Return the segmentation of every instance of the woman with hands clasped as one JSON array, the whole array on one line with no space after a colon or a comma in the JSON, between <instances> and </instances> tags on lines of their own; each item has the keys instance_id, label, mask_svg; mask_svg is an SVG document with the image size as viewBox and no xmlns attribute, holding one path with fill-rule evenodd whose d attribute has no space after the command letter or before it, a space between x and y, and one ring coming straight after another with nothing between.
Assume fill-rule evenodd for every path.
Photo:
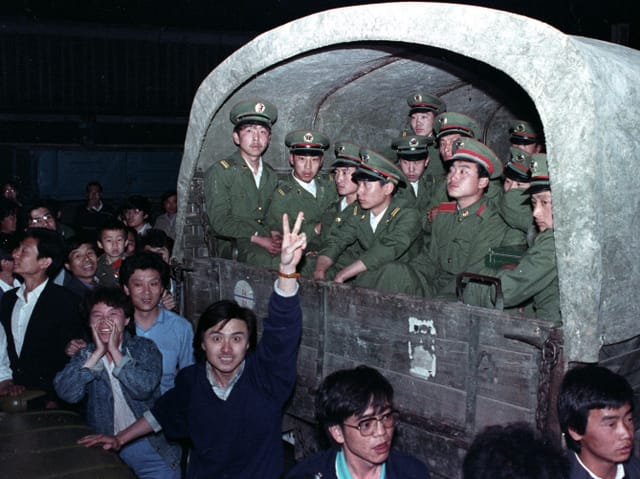
<instances>
[{"instance_id":1,"label":"woman with hands clasped","mask_svg":"<svg viewBox=\"0 0 640 479\"><path fill-rule=\"evenodd\" d=\"M143 415L160 395L160 379L162 375L162 355L151 340L135 336L135 329L133 321L133 305L121 289L99 288L88 294L86 302L93 342L76 352L64 369L57 374L54 380L54 387L59 397L70 403L76 403L87 397L86 421L100 434L115 434L125 429ZM168 444L163 434L154 434L129 444L120 450L120 456L139 478L162 479L180 479L180 463L181 451L179 446Z\"/></svg>"},{"instance_id":2,"label":"woman with hands clasped","mask_svg":"<svg viewBox=\"0 0 640 479\"><path fill-rule=\"evenodd\" d=\"M302 314L299 301L296 268L306 247L306 235L300 232L304 214L299 213L292 230L287 215L283 215L283 234L278 275L269 303L268 317L264 319L262 338L253 352L251 340L256 331L254 313L232 301L225 300L214 303L205 310L199 321L194 340L197 363L180 371L176 378L175 387L165 393L143 417L114 436L101 434L83 437L79 442L87 446L102 445L104 449L122 450L135 439L162 430L170 439L189 438L192 444L187 471L187 478L214 477L277 479L283 473L283 455L281 435L282 410L295 385L297 352L302 328Z\"/></svg>"}]
</instances>

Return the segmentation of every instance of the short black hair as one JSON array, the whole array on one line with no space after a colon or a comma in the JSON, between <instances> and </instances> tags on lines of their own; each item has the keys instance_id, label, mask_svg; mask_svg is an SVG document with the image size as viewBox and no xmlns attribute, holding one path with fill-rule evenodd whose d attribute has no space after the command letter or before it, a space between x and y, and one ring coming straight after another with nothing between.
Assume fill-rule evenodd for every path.
<instances>
[{"instance_id":1,"label":"short black hair","mask_svg":"<svg viewBox=\"0 0 640 479\"><path fill-rule=\"evenodd\" d=\"M44 228L35 227L27 229L21 237L21 241L31 238L37 241L38 252L37 259L50 258L52 261L46 271L46 275L50 278L54 278L58 273L62 267L64 260L64 252L65 248L63 240L58 232Z\"/></svg>"},{"instance_id":2,"label":"short black hair","mask_svg":"<svg viewBox=\"0 0 640 479\"><path fill-rule=\"evenodd\" d=\"M550 441L537 435L527 423L511 423L513 424L489 426L476 436L463 461L463 479L560 479L569 477L569 467L568 460L561 451L552 445Z\"/></svg>"},{"instance_id":3,"label":"short black hair","mask_svg":"<svg viewBox=\"0 0 640 479\"><path fill-rule=\"evenodd\" d=\"M130 278L134 274L135 270L143 270L152 269L159 272L163 286L166 290L169 287L170 277L169 267L158 254L147 252L139 252L125 259L122 263L119 270L119 281L122 286L127 286Z\"/></svg>"},{"instance_id":4,"label":"short black hair","mask_svg":"<svg viewBox=\"0 0 640 479\"><path fill-rule=\"evenodd\" d=\"M247 126L252 125L262 126L262 127L266 128L269 132L270 134L272 130L270 126L260 121L254 120L251 120L247 121L243 121L239 123L234 126L233 131L234 133L238 133Z\"/></svg>"},{"instance_id":5,"label":"short black hair","mask_svg":"<svg viewBox=\"0 0 640 479\"><path fill-rule=\"evenodd\" d=\"M126 240L126 234L127 228L125 224L121 221L115 218L111 217L103 222L99 229L98 234L98 239L101 239L101 234L105 231L123 231Z\"/></svg>"},{"instance_id":6,"label":"short black hair","mask_svg":"<svg viewBox=\"0 0 640 479\"><path fill-rule=\"evenodd\" d=\"M65 241L65 247L63 263L69 261L69 256L71 252L77 249L84 244L89 244L97 255L97 248L94 240L87 234L79 234L73 236Z\"/></svg>"},{"instance_id":7,"label":"short black hair","mask_svg":"<svg viewBox=\"0 0 640 479\"><path fill-rule=\"evenodd\" d=\"M575 366L566 373L561 385L557 403L559 424L568 447L577 453L581 452L580 443L574 440L569 433L569 428L581 435L585 433L590 410L597 409L611 408L616 409L628 404L633 408L633 390L625 378L604 367L595 365Z\"/></svg>"},{"instance_id":8,"label":"short black hair","mask_svg":"<svg viewBox=\"0 0 640 479\"><path fill-rule=\"evenodd\" d=\"M321 384L316 394L316 417L326 434L331 426L342 424L348 418L352 416L360 417L371 406L376 414L382 412L385 408L392 406L394 391L389 381L377 370L365 365L361 365L353 369L345 369L336 371L327 376Z\"/></svg>"},{"instance_id":9,"label":"short black hair","mask_svg":"<svg viewBox=\"0 0 640 479\"><path fill-rule=\"evenodd\" d=\"M144 250L144 246L149 246L155 248L159 248L166 247L169 253L173 252L172 251L173 245L173 241L163 230L152 228L147 231L146 235L141 238L141 250Z\"/></svg>"},{"instance_id":10,"label":"short black hair","mask_svg":"<svg viewBox=\"0 0 640 479\"><path fill-rule=\"evenodd\" d=\"M98 187L99 192L101 193L103 192L103 188L100 182L96 181L97 180L92 180L87 183L85 187L85 192L89 193L90 188L94 186Z\"/></svg>"},{"instance_id":11,"label":"short black hair","mask_svg":"<svg viewBox=\"0 0 640 479\"><path fill-rule=\"evenodd\" d=\"M151 211L151 206L150 201L146 197L139 195L134 195L127 198L127 199L122 206L121 209L124 212L133 209L137 209L141 211L147 215L149 215Z\"/></svg>"},{"instance_id":12,"label":"short black hair","mask_svg":"<svg viewBox=\"0 0 640 479\"><path fill-rule=\"evenodd\" d=\"M161 196L161 205L169 198L173 196L176 196L177 198L177 191L175 190L168 190L164 192L163 192Z\"/></svg>"},{"instance_id":13,"label":"short black hair","mask_svg":"<svg viewBox=\"0 0 640 479\"><path fill-rule=\"evenodd\" d=\"M237 302L229 300L221 300L210 305L201 315L197 325L193 343L194 352L197 362L205 362L206 356L201 346L206 331L220 323L222 328L232 319L236 319L244 322L247 326L249 337L249 351L254 350L256 342L256 314L250 309L240 306Z\"/></svg>"},{"instance_id":14,"label":"short black hair","mask_svg":"<svg viewBox=\"0 0 640 479\"><path fill-rule=\"evenodd\" d=\"M120 309L123 311L125 318L130 318L129 324L125 328L131 335L135 335L134 308L129 296L127 296L121 288L113 287L100 287L88 292L83 303L83 312L87 321L89 321L92 308L97 304L103 303L113 308Z\"/></svg>"}]
</instances>

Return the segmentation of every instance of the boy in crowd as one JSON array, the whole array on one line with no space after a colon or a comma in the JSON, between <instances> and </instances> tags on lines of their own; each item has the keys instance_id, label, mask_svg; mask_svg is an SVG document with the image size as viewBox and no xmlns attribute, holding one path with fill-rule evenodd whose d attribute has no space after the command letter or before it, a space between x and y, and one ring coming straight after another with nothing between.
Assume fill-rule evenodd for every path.
<instances>
[{"instance_id":1,"label":"boy in crowd","mask_svg":"<svg viewBox=\"0 0 640 479\"><path fill-rule=\"evenodd\" d=\"M124 254L127 243L127 231L125 225L116 219L112 219L105 222L100 229L99 233L98 246L105 252L97 259L97 266L96 275L101 286L110 287L120 287L118 279L119 273L119 269L124 258Z\"/></svg>"},{"instance_id":2,"label":"boy in crowd","mask_svg":"<svg viewBox=\"0 0 640 479\"><path fill-rule=\"evenodd\" d=\"M633 409L633 391L628 382L621 376L603 367L595 365L575 366L567 372L562 382L558 398L558 418L564 438L569 449L570 479L589 479L597 477L603 479L640 479L640 461L632 456L634 436Z\"/></svg>"},{"instance_id":3,"label":"boy in crowd","mask_svg":"<svg viewBox=\"0 0 640 479\"><path fill-rule=\"evenodd\" d=\"M287 479L299 479L312 477L329 479L346 478L359 479L373 477L383 477L387 479L430 479L426 465L417 459L399 452L391 447L399 413L393 407L393 388L386 378L376 370L367 366L362 365L355 368L336 371L325 378L316 395L316 415L320 425L334 446L296 465L287 475Z\"/></svg>"}]
</instances>

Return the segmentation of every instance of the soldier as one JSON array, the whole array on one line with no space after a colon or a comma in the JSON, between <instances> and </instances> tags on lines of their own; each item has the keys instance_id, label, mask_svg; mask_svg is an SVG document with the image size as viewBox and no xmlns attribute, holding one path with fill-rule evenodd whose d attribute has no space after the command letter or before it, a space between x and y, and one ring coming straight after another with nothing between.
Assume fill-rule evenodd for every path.
<instances>
[{"instance_id":1,"label":"soldier","mask_svg":"<svg viewBox=\"0 0 640 479\"><path fill-rule=\"evenodd\" d=\"M460 138L468 138L481 139L481 130L477 122L468 116L461 113L451 112L446 112L437 116L434 121L434 130L441 158L444 163L450 161L453 155L453 145L456 140Z\"/></svg>"},{"instance_id":2,"label":"soldier","mask_svg":"<svg viewBox=\"0 0 640 479\"><path fill-rule=\"evenodd\" d=\"M339 141L334 144L334 151L336 159L332 165L335 184L339 196L325 211L322 216L321 237L321 244L325 245L329 237L333 235L339 235L340 228L350 216L360 216L364 211L357 200L358 183L351 178L361 163L359 155L359 147L351 143ZM356 243L346 249L336 261L327 274L327 278L333 278L336 272L354 261L359 257L360 249ZM308 269L303 273L310 276L315 268L315 262L307 261ZM317 255L317 252L308 252L307 257L311 254Z\"/></svg>"},{"instance_id":3,"label":"soldier","mask_svg":"<svg viewBox=\"0 0 640 479\"><path fill-rule=\"evenodd\" d=\"M205 172L204 181L207 215L214 234L238 239L239 259L244 259L248 245L253 244L269 254L277 254L280 249L280 232L270 232L264 225L264 218L278 181L275 171L263 160L262 156L269 145L272 125L277 121L277 108L265 100L253 99L239 102L230 111L230 121L234 126L232 138L238 149L232 155L215 163ZM216 242L219 257L232 258L232 243L218 238Z\"/></svg>"},{"instance_id":4,"label":"soldier","mask_svg":"<svg viewBox=\"0 0 640 479\"><path fill-rule=\"evenodd\" d=\"M271 231L276 231L284 213L288 213L290 218L297 217L298 212L304 212L304 221L302 229L307 237L307 251L319 251L322 225L322 214L337 197L336 189L330 180L319 175L323 164L324 152L330 147L330 139L322 133L312 130L296 130L287 134L285 138L285 144L289 149L289 161L292 167L292 171L290 175L279 183L266 216L265 223ZM276 268L279 261L278 255L269 254L266 250L252 246L248 248L246 261L251 264L272 268ZM298 268L305 268L307 258L303 258Z\"/></svg>"},{"instance_id":5,"label":"soldier","mask_svg":"<svg viewBox=\"0 0 640 479\"><path fill-rule=\"evenodd\" d=\"M458 273L480 268L490 247L502 245L509 229L497 212L487 201L485 193L490 179L499 178L502 172L502 163L493 151L481 142L468 138L460 138L456 144L456 151L451 158L447 178L447 194L456 201L441 203L438 207L438 212L433 222L430 242L410 264L391 263L381 271L380 281L389 278L385 283L385 290L432 297L452 297L455 293L455 280Z\"/></svg>"},{"instance_id":6,"label":"soldier","mask_svg":"<svg viewBox=\"0 0 640 479\"><path fill-rule=\"evenodd\" d=\"M542 153L544 150L544 141L543 136L540 132L540 128L529 122L521 120L516 120L510 125L509 130L511 146L519 149L529 155L537 153Z\"/></svg>"},{"instance_id":7,"label":"soldier","mask_svg":"<svg viewBox=\"0 0 640 479\"><path fill-rule=\"evenodd\" d=\"M538 234L532 247L527 250L514 269L500 270L496 275L501 281L505 308L516 307L533 299L533 310L536 317L545 319L557 326L562 325L559 303L559 294L553 226L552 197L546 158L545 154L534 154L531 158L531 183L525 193L530 195L533 208L533 217L538 230ZM472 304L491 307L495 301L489 288L475 284L468 286L465 295L466 301ZM467 270L488 273L480 268Z\"/></svg>"},{"instance_id":8,"label":"soldier","mask_svg":"<svg viewBox=\"0 0 640 479\"><path fill-rule=\"evenodd\" d=\"M415 135L429 137L429 156L432 160L428 166L428 173L434 177L444 176L446 172L435 143L434 128L434 120L436 116L446 111L446 105L444 101L438 97L429 93L417 92L407 97L407 102L410 108L409 115L411 129Z\"/></svg>"},{"instance_id":9,"label":"soldier","mask_svg":"<svg viewBox=\"0 0 640 479\"><path fill-rule=\"evenodd\" d=\"M404 174L408 181L408 187L398 190L398 196L406 201L408 206L416 208L419 212L424 213L430 209L437 178L426 172L427 168L430 163L430 154L428 148L430 143L427 137L414 135L404 135L395 140L392 144L392 148L396 151L398 165Z\"/></svg>"},{"instance_id":10,"label":"soldier","mask_svg":"<svg viewBox=\"0 0 640 479\"><path fill-rule=\"evenodd\" d=\"M350 216L349 220L340 230L339 235L332 236L320 252L314 274L315 280L324 280L328 269L348 246L357 242L362 251L358 259L336 273L334 281L341 283L351 280L355 285L379 289L383 287L377 284L378 270L384 265L393 261L409 261L417 252L421 244L421 225L420 216L417 210L405 206L404 202L394 196L399 186L406 183L406 178L399 168L377 152L367 149L360 149L362 163L352 178L358 182L358 199L361 206L370 211L359 216Z\"/></svg>"}]
</instances>

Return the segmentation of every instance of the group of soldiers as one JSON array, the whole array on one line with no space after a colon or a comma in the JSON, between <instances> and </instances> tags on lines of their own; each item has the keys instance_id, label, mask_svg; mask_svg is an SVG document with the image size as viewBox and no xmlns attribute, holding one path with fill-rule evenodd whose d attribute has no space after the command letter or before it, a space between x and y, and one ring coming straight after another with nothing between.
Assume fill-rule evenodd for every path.
<instances>
[{"instance_id":1,"label":"group of soldiers","mask_svg":"<svg viewBox=\"0 0 640 479\"><path fill-rule=\"evenodd\" d=\"M481 126L466 114L446 111L445 101L429 93L414 93L407 99L410 128L390 142L396 158L346 141L334 142L333 177L322 176L323 159L332 142L325 134L314 130L295 130L285 136L292 173L279 181L276 171L261 158L271 139L271 128L277 120L277 107L262 99L240 101L231 108L232 138L238 149L229 157L217 161L205 172L204 185L207 213L219 256L230 258L235 247L238 260L277 270L282 236L280 229L283 213L294 219L300 210L304 213L303 230L307 238L306 253L298 268L300 275L320 281L336 281L389 292L454 299L459 273L471 273L464 289L464 302L489 307L502 303L506 309L561 324L558 295L550 185L543 137L534 123L516 120L509 128L510 156L504 163L482 140ZM485 276L500 279L502 289L501 297Z\"/></svg>"}]
</instances>

